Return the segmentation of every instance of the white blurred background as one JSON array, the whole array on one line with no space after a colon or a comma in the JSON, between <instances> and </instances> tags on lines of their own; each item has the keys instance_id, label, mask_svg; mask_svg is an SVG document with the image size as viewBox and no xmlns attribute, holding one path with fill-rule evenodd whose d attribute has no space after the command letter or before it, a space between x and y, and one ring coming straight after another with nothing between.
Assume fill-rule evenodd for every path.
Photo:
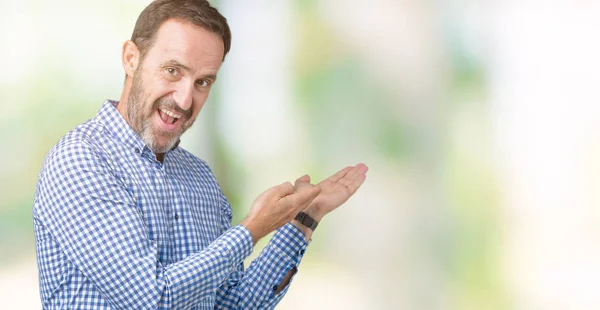
<instances>
[{"instance_id":1,"label":"white blurred background","mask_svg":"<svg viewBox=\"0 0 600 310\"><path fill-rule=\"evenodd\" d=\"M232 50L224 64L215 90L195 126L182 139L183 146L210 163L235 210L234 225L242 219L254 198L266 188L308 172L317 182L345 165L365 162L371 167L365 185L347 204L323 220L290 290L278 309L540 309L600 309L600 144L600 5L599 1L351 0L222 0L213 2L228 19L233 33ZM130 37L137 16L150 1L0 1L0 188L0 298L7 309L40 309L31 212L37 176L45 154L67 131L95 115L105 98L119 99L123 81L120 54L121 43Z\"/></svg>"}]
</instances>

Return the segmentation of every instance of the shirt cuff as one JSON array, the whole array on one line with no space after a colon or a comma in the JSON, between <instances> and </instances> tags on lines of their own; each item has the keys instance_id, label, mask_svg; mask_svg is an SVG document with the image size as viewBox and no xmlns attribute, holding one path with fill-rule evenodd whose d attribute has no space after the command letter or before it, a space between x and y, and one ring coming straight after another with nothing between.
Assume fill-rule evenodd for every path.
<instances>
[{"instance_id":1,"label":"shirt cuff","mask_svg":"<svg viewBox=\"0 0 600 310\"><path fill-rule=\"evenodd\" d=\"M252 237L249 230L245 227L241 225L238 225L231 228L219 238L217 242L225 246L231 255L232 259L231 263L233 268L236 268L244 259L250 255L253 249L253 244Z\"/></svg>"},{"instance_id":2,"label":"shirt cuff","mask_svg":"<svg viewBox=\"0 0 600 310\"><path fill-rule=\"evenodd\" d=\"M281 253L291 261L297 268L304 254L307 247L310 243L312 239L307 242L306 241L304 233L297 227L290 223L288 223L279 229L278 229L271 240L271 245L277 252Z\"/></svg>"}]
</instances>

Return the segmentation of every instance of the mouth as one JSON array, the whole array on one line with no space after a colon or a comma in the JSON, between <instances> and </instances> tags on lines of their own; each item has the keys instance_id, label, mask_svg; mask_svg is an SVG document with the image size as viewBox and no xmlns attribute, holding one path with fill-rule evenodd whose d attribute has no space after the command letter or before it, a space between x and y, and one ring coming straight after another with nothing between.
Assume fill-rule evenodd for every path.
<instances>
[{"instance_id":1,"label":"mouth","mask_svg":"<svg viewBox=\"0 0 600 310\"><path fill-rule=\"evenodd\" d=\"M163 107L160 107L156 110L158 118L158 122L160 123L160 127L165 131L169 131L178 130L180 126L180 123L183 123L184 115L175 111L167 109Z\"/></svg>"}]
</instances>

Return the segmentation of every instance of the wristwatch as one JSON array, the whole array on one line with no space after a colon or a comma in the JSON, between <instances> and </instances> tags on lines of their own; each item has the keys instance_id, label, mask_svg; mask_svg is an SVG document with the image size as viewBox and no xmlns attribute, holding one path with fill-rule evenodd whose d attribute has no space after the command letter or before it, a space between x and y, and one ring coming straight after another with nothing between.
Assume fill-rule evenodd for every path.
<instances>
[{"instance_id":1,"label":"wristwatch","mask_svg":"<svg viewBox=\"0 0 600 310\"><path fill-rule=\"evenodd\" d=\"M301 211L296 215L295 220L299 221L300 223L309 228L314 232L317 226L318 226L318 222L311 217L306 213Z\"/></svg>"}]
</instances>

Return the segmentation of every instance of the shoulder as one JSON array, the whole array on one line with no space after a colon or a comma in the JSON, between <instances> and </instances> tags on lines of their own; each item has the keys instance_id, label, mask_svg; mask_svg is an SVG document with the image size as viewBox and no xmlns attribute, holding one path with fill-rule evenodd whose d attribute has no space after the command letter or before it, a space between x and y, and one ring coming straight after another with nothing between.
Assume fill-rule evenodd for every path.
<instances>
[{"instance_id":1,"label":"shoulder","mask_svg":"<svg viewBox=\"0 0 600 310\"><path fill-rule=\"evenodd\" d=\"M123 189L121 182L116 178L109 162L110 153L103 148L102 135L102 127L92 121L88 121L69 132L54 145L47 155L40 173L34 200L34 214L43 214L60 210L82 207L89 203L93 197L131 203L132 199Z\"/></svg>"},{"instance_id":2,"label":"shoulder","mask_svg":"<svg viewBox=\"0 0 600 310\"><path fill-rule=\"evenodd\" d=\"M84 166L91 166L104 162L103 158L105 153L98 144L103 128L96 122L92 119L78 126L69 132L58 141L51 149L46 156L42 169L41 178L51 170L49 169L57 169L64 173L70 170L70 168Z\"/></svg>"}]
</instances>

